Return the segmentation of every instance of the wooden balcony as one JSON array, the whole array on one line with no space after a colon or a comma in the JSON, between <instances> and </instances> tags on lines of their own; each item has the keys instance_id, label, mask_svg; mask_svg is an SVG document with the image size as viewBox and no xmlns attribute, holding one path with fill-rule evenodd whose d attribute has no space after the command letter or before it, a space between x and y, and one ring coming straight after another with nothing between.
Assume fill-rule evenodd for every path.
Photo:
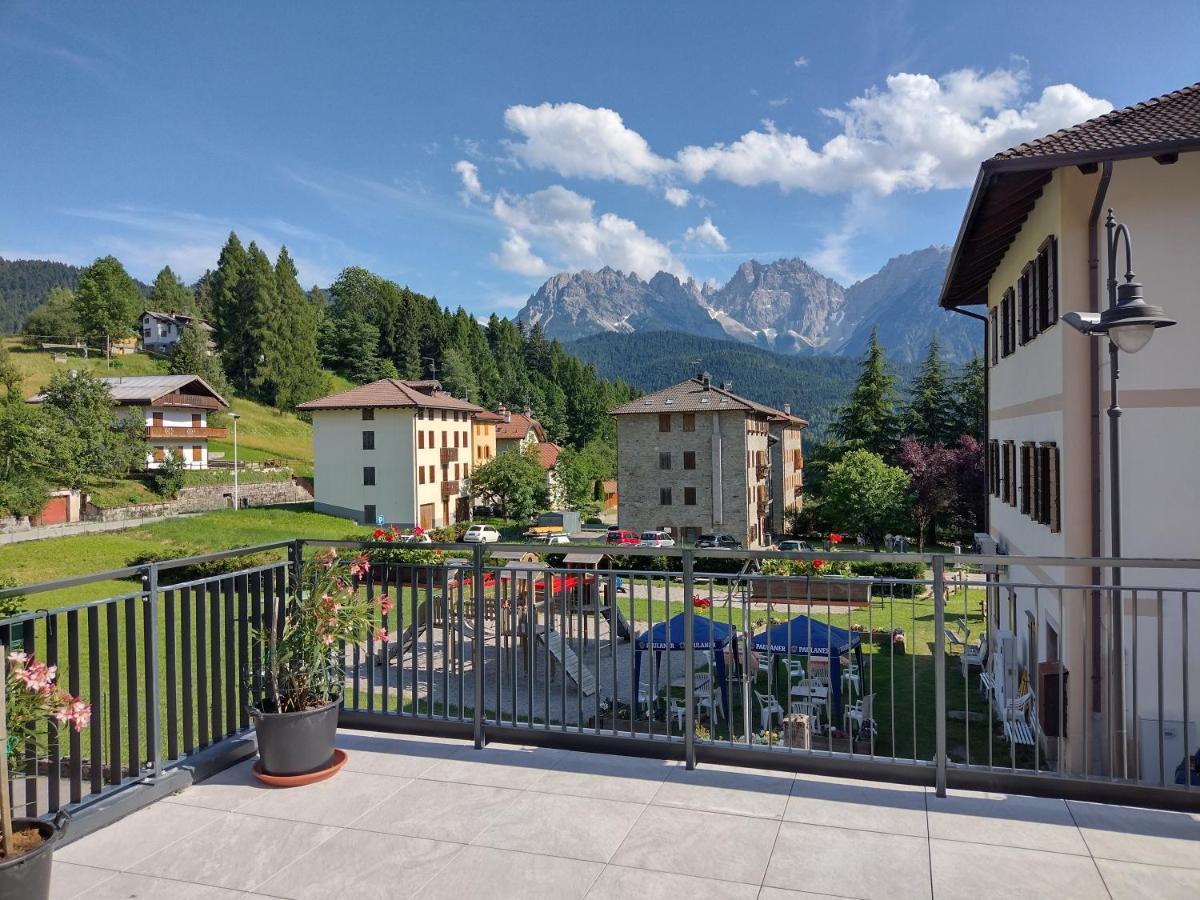
<instances>
[{"instance_id":1,"label":"wooden balcony","mask_svg":"<svg viewBox=\"0 0 1200 900\"><path fill-rule=\"evenodd\" d=\"M756 479L762 481L767 479L769 471L769 464L758 464L755 469Z\"/></svg>"},{"instance_id":2,"label":"wooden balcony","mask_svg":"<svg viewBox=\"0 0 1200 900\"><path fill-rule=\"evenodd\" d=\"M459 495L459 481L455 480L443 481L441 484L441 497L446 498L453 497Z\"/></svg>"},{"instance_id":3,"label":"wooden balcony","mask_svg":"<svg viewBox=\"0 0 1200 900\"><path fill-rule=\"evenodd\" d=\"M151 439L186 439L205 438L224 439L227 435L227 429L210 427L172 426L148 426L146 435Z\"/></svg>"},{"instance_id":4,"label":"wooden balcony","mask_svg":"<svg viewBox=\"0 0 1200 900\"><path fill-rule=\"evenodd\" d=\"M222 404L214 398L208 396L178 393L164 395L154 405L160 406L200 408L216 410L222 408Z\"/></svg>"},{"instance_id":5,"label":"wooden balcony","mask_svg":"<svg viewBox=\"0 0 1200 900\"><path fill-rule=\"evenodd\" d=\"M442 447L440 450L440 464L445 465L459 461L459 448L455 447Z\"/></svg>"}]
</instances>

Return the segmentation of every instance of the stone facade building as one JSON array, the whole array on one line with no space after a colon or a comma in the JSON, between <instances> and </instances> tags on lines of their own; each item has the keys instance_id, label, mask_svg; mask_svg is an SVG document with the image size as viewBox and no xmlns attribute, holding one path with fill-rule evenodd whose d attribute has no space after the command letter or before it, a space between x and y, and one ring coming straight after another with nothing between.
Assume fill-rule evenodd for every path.
<instances>
[{"instance_id":1,"label":"stone facade building","mask_svg":"<svg viewBox=\"0 0 1200 900\"><path fill-rule=\"evenodd\" d=\"M767 546L777 521L772 507L785 504L785 485L795 487L802 461L799 435L806 422L786 412L740 397L703 375L622 405L611 412L617 421L618 521L621 528L637 531L660 529L670 532L680 543L692 543L704 532L730 533L748 548Z\"/></svg>"}]
</instances>

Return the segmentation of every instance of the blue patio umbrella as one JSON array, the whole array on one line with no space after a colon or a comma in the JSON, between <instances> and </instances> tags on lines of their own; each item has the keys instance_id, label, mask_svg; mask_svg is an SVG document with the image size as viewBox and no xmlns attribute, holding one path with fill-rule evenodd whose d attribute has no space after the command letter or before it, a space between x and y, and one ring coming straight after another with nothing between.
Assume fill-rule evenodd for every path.
<instances>
[{"instance_id":1,"label":"blue patio umbrella","mask_svg":"<svg viewBox=\"0 0 1200 900\"><path fill-rule=\"evenodd\" d=\"M643 653L648 650L656 651L656 661L663 650L685 650L684 635L684 623L685 613L681 612L665 622L658 623L637 637L634 679L635 688L639 685ZM730 625L699 616L694 616L693 645L696 650L722 650L732 640L736 643L736 632ZM730 715L730 706L723 653L714 653L716 674L720 682L723 710L728 723Z\"/></svg>"},{"instance_id":2,"label":"blue patio umbrella","mask_svg":"<svg viewBox=\"0 0 1200 900\"><path fill-rule=\"evenodd\" d=\"M789 621L776 625L753 637L751 644L753 651L823 658L829 659L833 705L837 721L841 721L842 711L840 655L853 649L858 667L862 671L861 637L859 633L833 626L804 615L798 615Z\"/></svg>"}]
</instances>

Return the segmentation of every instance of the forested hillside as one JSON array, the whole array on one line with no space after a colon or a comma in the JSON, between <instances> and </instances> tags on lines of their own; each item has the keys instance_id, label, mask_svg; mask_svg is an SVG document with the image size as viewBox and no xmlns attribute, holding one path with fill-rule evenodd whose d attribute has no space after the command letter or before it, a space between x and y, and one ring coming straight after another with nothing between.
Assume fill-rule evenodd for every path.
<instances>
[{"instance_id":1,"label":"forested hillside","mask_svg":"<svg viewBox=\"0 0 1200 900\"><path fill-rule=\"evenodd\" d=\"M0 257L0 334L10 334L18 331L32 311L46 302L52 288L59 287L74 290L77 286L82 269L76 266L59 262L40 260L6 260ZM150 296L150 287L137 281L138 288L143 296Z\"/></svg>"},{"instance_id":2,"label":"forested hillside","mask_svg":"<svg viewBox=\"0 0 1200 900\"><path fill-rule=\"evenodd\" d=\"M593 365L602 377L622 380L642 391L653 391L681 381L701 370L708 371L715 381L733 382L734 392L777 407L789 402L794 413L809 420L813 434L823 431L833 419L836 409L847 401L858 372L859 359L845 357L784 355L730 340L713 339L672 332L595 335L565 344L566 351ZM912 379L917 366L898 362L892 367L903 389Z\"/></svg>"}]
</instances>

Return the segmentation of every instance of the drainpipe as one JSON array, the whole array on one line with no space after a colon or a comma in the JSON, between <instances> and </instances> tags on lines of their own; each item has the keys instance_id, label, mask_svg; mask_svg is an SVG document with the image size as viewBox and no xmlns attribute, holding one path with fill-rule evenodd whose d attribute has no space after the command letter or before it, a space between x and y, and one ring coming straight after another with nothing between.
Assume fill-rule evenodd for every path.
<instances>
[{"instance_id":1,"label":"drainpipe","mask_svg":"<svg viewBox=\"0 0 1200 900\"><path fill-rule=\"evenodd\" d=\"M990 435L990 418L988 413L990 406L990 371L991 363L988 355L990 335L989 336L990 325L989 320L986 316L957 307L949 307L950 311L981 321L984 326L982 356L984 369L983 447L986 461L988 457L988 451ZM984 516L983 531L990 533L990 500L986 500L984 506Z\"/></svg>"},{"instance_id":2,"label":"drainpipe","mask_svg":"<svg viewBox=\"0 0 1200 900\"><path fill-rule=\"evenodd\" d=\"M1089 340L1089 360L1090 436L1091 476L1091 556L1103 556L1103 545L1100 460L1101 454L1100 371L1100 340ZM1092 669L1091 674L1093 731L1092 738L1092 774L1100 774L1103 768L1102 649L1102 625L1103 617L1102 590L1093 590L1091 600L1091 635ZM1099 268L1099 223L1112 173L1112 161L1104 161L1088 222L1089 258L1088 262L1089 310L1100 313ZM1114 704L1122 692L1120 646L1113 658L1114 674ZM1091 583L1098 586L1103 578L1099 566L1091 569Z\"/></svg>"}]
</instances>

